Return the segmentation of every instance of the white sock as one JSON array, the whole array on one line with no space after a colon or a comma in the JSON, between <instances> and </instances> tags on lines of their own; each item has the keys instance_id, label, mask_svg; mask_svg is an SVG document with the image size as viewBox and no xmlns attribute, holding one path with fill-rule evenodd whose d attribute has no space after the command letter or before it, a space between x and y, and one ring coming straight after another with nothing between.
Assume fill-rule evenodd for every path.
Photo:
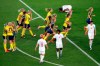
<instances>
[{"instance_id":1,"label":"white sock","mask_svg":"<svg viewBox=\"0 0 100 66\"><path fill-rule=\"evenodd\" d=\"M44 56L45 55L41 55L41 60L43 63Z\"/></svg>"},{"instance_id":2,"label":"white sock","mask_svg":"<svg viewBox=\"0 0 100 66\"><path fill-rule=\"evenodd\" d=\"M57 58L59 58L59 52L57 50Z\"/></svg>"},{"instance_id":3,"label":"white sock","mask_svg":"<svg viewBox=\"0 0 100 66\"><path fill-rule=\"evenodd\" d=\"M60 56L62 56L62 50L60 50Z\"/></svg>"},{"instance_id":4,"label":"white sock","mask_svg":"<svg viewBox=\"0 0 100 66\"><path fill-rule=\"evenodd\" d=\"M42 55L40 55L40 62L42 62Z\"/></svg>"},{"instance_id":5,"label":"white sock","mask_svg":"<svg viewBox=\"0 0 100 66\"><path fill-rule=\"evenodd\" d=\"M92 47L93 39L92 41L91 39L89 43L90 47L91 49Z\"/></svg>"}]
</instances>

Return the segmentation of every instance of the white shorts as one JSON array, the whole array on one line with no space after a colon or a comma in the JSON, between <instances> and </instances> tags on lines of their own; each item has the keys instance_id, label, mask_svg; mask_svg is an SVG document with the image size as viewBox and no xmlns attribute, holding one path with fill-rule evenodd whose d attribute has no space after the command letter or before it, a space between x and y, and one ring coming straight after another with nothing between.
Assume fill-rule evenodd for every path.
<instances>
[{"instance_id":1,"label":"white shorts","mask_svg":"<svg viewBox=\"0 0 100 66\"><path fill-rule=\"evenodd\" d=\"M40 49L39 54L45 54L45 51L41 51Z\"/></svg>"},{"instance_id":2,"label":"white shorts","mask_svg":"<svg viewBox=\"0 0 100 66\"><path fill-rule=\"evenodd\" d=\"M94 34L92 33L88 33L88 38L90 39L94 39Z\"/></svg>"},{"instance_id":3,"label":"white shorts","mask_svg":"<svg viewBox=\"0 0 100 66\"><path fill-rule=\"evenodd\" d=\"M56 46L56 48L63 48L63 44L61 44L57 43Z\"/></svg>"}]
</instances>

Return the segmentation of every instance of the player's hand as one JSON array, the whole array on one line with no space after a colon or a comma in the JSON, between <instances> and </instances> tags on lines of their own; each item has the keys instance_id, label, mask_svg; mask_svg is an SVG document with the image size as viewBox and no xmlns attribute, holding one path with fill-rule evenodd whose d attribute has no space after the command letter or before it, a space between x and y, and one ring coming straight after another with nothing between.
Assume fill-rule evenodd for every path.
<instances>
[{"instance_id":1,"label":"player's hand","mask_svg":"<svg viewBox=\"0 0 100 66\"><path fill-rule=\"evenodd\" d=\"M37 50L35 47L35 52Z\"/></svg>"}]
</instances>

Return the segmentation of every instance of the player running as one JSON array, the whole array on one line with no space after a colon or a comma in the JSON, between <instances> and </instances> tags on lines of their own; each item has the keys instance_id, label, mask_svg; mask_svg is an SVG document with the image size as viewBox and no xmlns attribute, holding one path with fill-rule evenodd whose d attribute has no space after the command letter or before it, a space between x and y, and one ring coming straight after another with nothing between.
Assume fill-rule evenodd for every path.
<instances>
[{"instance_id":1,"label":"player running","mask_svg":"<svg viewBox=\"0 0 100 66\"><path fill-rule=\"evenodd\" d=\"M25 13L25 17L24 21L25 25L24 23L24 29L23 27L22 31L21 35L22 33L21 37L24 38L26 29L28 29L32 37L37 36L35 35L34 35L32 31L30 26L30 22L32 19L32 13L29 9L29 11Z\"/></svg>"},{"instance_id":2,"label":"player running","mask_svg":"<svg viewBox=\"0 0 100 66\"><path fill-rule=\"evenodd\" d=\"M17 30L21 30L19 29L23 28L24 21L25 17L25 10L26 9L22 8L19 10L19 14L17 18L17 22L18 26L17 24Z\"/></svg>"},{"instance_id":3,"label":"player running","mask_svg":"<svg viewBox=\"0 0 100 66\"><path fill-rule=\"evenodd\" d=\"M86 28L85 35L87 35L88 33L89 43L90 50L92 50L92 45L94 37L95 34L96 36L96 28L95 23L94 25L92 20L90 23L91 24L88 24Z\"/></svg>"},{"instance_id":4,"label":"player running","mask_svg":"<svg viewBox=\"0 0 100 66\"><path fill-rule=\"evenodd\" d=\"M50 40L49 42L53 42L54 40L56 40L56 51L57 51L57 59L59 59L59 56L62 56L63 43L62 43L62 39L64 38L63 34L60 33L61 31L60 30L57 30L57 34L56 34L53 36L53 39ZM59 55L60 54L60 55Z\"/></svg>"},{"instance_id":5,"label":"player running","mask_svg":"<svg viewBox=\"0 0 100 66\"><path fill-rule=\"evenodd\" d=\"M45 29L45 37L44 38L46 41L49 36L54 34L54 30L59 26L55 26L55 24L57 16L56 14L53 14L50 19L50 23Z\"/></svg>"},{"instance_id":6,"label":"player running","mask_svg":"<svg viewBox=\"0 0 100 66\"><path fill-rule=\"evenodd\" d=\"M43 38L44 35L42 34L40 34L40 38L37 42L35 49L36 52L38 46L39 46L39 50L40 58L40 63L43 63L43 61L45 54L45 45L48 50L48 46L47 43Z\"/></svg>"}]
</instances>

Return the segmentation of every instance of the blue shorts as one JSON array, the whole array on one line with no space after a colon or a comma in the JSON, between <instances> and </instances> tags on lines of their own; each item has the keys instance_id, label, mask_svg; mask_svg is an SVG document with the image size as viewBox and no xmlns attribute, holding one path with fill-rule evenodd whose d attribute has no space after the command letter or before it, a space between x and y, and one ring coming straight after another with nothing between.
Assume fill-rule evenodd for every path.
<instances>
[{"instance_id":1,"label":"blue shorts","mask_svg":"<svg viewBox=\"0 0 100 66\"><path fill-rule=\"evenodd\" d=\"M13 40L14 38L14 36L8 36L9 40Z\"/></svg>"},{"instance_id":2,"label":"blue shorts","mask_svg":"<svg viewBox=\"0 0 100 66\"><path fill-rule=\"evenodd\" d=\"M90 22L90 18L87 18L86 21L89 25L91 21Z\"/></svg>"},{"instance_id":3,"label":"blue shorts","mask_svg":"<svg viewBox=\"0 0 100 66\"><path fill-rule=\"evenodd\" d=\"M49 28L49 26L48 26L46 27L45 28L45 33Z\"/></svg>"},{"instance_id":4,"label":"blue shorts","mask_svg":"<svg viewBox=\"0 0 100 66\"><path fill-rule=\"evenodd\" d=\"M24 28L30 28L30 24L26 24L25 23Z\"/></svg>"},{"instance_id":5,"label":"blue shorts","mask_svg":"<svg viewBox=\"0 0 100 66\"><path fill-rule=\"evenodd\" d=\"M50 28L47 30L47 34L48 33L52 34L53 32Z\"/></svg>"}]
</instances>

